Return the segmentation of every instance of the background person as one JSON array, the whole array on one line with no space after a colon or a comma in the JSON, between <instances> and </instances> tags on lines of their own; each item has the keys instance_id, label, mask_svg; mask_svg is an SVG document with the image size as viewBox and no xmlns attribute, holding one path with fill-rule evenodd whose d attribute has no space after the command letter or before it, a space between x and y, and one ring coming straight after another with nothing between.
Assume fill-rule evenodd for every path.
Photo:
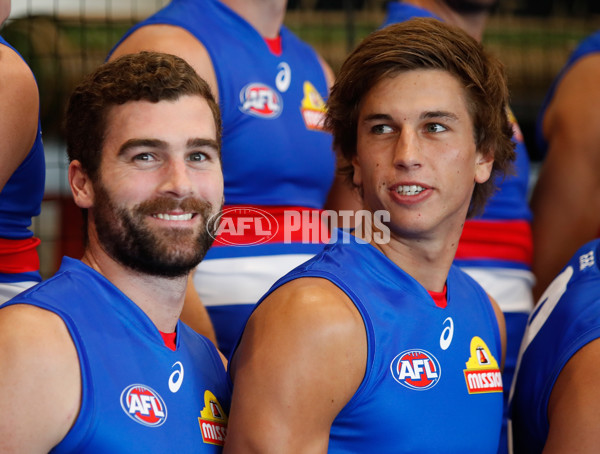
<instances>
[{"instance_id":1,"label":"background person","mask_svg":"<svg viewBox=\"0 0 600 454\"><path fill-rule=\"evenodd\" d=\"M539 150L545 155L532 196L531 204L534 215L533 227L535 251L533 265L536 281L533 294L537 300L552 280L579 247L600 235L600 125L596 107L600 104L600 89L598 83L600 75L600 30L581 42L571 55L548 92L539 116L536 130Z\"/></svg>"},{"instance_id":2,"label":"background person","mask_svg":"<svg viewBox=\"0 0 600 454\"><path fill-rule=\"evenodd\" d=\"M465 217L482 209L495 184L489 176L509 170L514 153L507 113L508 92L501 64L461 29L430 19L417 19L381 29L365 39L343 64L329 99L327 126L332 130L336 146L352 165L347 174L362 196L363 208L372 213L389 212L388 242L374 239L385 231L375 225L372 239L364 241L348 233L277 282L253 312L229 366L234 388L225 452L384 452L497 452L502 416L501 366L504 342L503 316L478 283L452 264Z\"/></svg>"},{"instance_id":3,"label":"background person","mask_svg":"<svg viewBox=\"0 0 600 454\"><path fill-rule=\"evenodd\" d=\"M600 438L598 428L600 421L598 406L600 399L600 389L595 378L600 350L600 273L598 261L600 250L600 240L593 240L579 249L545 291L530 318L524 338L511 398L512 452L532 454L539 453L597 453Z\"/></svg>"},{"instance_id":4,"label":"background person","mask_svg":"<svg viewBox=\"0 0 600 454\"><path fill-rule=\"evenodd\" d=\"M29 229L33 217L39 215L44 192L45 176L45 161L39 117L39 99L38 88L33 74L23 59L13 47L0 36L0 128L0 218L0 304L31 286L41 281L39 257L36 248L40 242ZM0 25L8 18L11 8L11 0L0 0Z\"/></svg>"},{"instance_id":5,"label":"background person","mask_svg":"<svg viewBox=\"0 0 600 454\"><path fill-rule=\"evenodd\" d=\"M179 321L189 271L201 260L212 241L206 220L221 208L223 185L220 158L220 115L208 86L185 61L172 55L144 53L128 56L103 65L81 82L70 98L66 122L69 180L75 203L84 210L88 238L82 260L65 257L58 274L7 302L0 310L0 410L12 416L0 422L0 452L6 452L140 452L220 452L227 420L230 391L223 364L214 344Z\"/></svg>"},{"instance_id":6,"label":"background person","mask_svg":"<svg viewBox=\"0 0 600 454\"><path fill-rule=\"evenodd\" d=\"M331 147L331 136L322 130L324 104L332 78L332 72L314 50L291 33L283 24L287 2L283 0L173 0L163 9L131 29L116 46L110 58L126 53L149 49L173 53L186 59L210 85L219 100L223 118L223 168L225 183L225 214L235 223L238 218L267 212L270 219L277 220L280 235L285 228L285 210L306 213L308 218L324 206L334 175L335 157ZM255 303L278 278L322 249L322 244L302 242L301 228L287 245L278 237L271 237L267 242L252 245L255 231L246 231L246 236L218 240L192 276L201 301L206 305L215 328L220 349L228 355ZM202 309L193 292L187 292L186 309L191 306L193 313Z\"/></svg>"}]
</instances>

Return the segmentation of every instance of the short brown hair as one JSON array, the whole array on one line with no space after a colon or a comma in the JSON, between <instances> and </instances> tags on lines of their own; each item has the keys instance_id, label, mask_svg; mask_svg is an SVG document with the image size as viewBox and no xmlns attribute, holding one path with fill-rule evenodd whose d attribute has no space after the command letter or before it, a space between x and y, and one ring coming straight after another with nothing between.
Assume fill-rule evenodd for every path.
<instances>
[{"instance_id":1,"label":"short brown hair","mask_svg":"<svg viewBox=\"0 0 600 454\"><path fill-rule=\"evenodd\" d=\"M479 43L460 28L446 24L431 18L415 18L407 21L391 25L374 32L364 39L345 61L337 77L328 101L328 107L325 125L332 132L335 146L349 165L356 154L357 128L361 102L370 89L385 77L392 77L401 72L424 69L436 69L450 72L462 85L467 95L467 105L473 122L476 147L478 151L487 155L493 152L494 160L492 175L487 182L475 185L468 216L481 213L489 196L496 190L495 175L505 175L511 171L515 155L512 139L513 131L508 118L508 91L504 67L500 61L487 53ZM347 174L351 183L354 170L350 164L343 172Z\"/></svg>"},{"instance_id":2,"label":"short brown hair","mask_svg":"<svg viewBox=\"0 0 600 454\"><path fill-rule=\"evenodd\" d=\"M141 52L123 56L100 66L92 73L86 76L75 89L69 100L66 116L65 129L69 161L78 160L84 170L92 180L97 180L101 157L101 152L106 134L107 113L112 106L125 104L126 102L143 100L155 103L165 100L172 101L186 95L199 96L206 100L212 112L217 132L217 141L220 149L222 129L220 111L209 86L186 61L174 55L155 52Z\"/></svg>"}]
</instances>

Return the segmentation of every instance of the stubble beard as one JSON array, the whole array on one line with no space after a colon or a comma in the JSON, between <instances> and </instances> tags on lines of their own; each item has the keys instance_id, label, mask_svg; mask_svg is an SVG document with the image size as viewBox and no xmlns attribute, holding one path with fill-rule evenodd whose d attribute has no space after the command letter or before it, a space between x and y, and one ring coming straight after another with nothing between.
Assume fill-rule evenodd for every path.
<instances>
[{"instance_id":1,"label":"stubble beard","mask_svg":"<svg viewBox=\"0 0 600 454\"><path fill-rule=\"evenodd\" d=\"M99 242L104 251L115 260L133 271L159 277L176 278L186 275L201 262L213 242L217 226L208 220L220 218L211 203L193 198L178 200L170 198L157 198L143 202L131 209L117 206L100 182L95 189L96 199L94 210L94 218ZM201 228L196 234L192 228L151 228L146 224L147 218L153 214L169 212L179 208L185 212L193 212L202 218Z\"/></svg>"}]
</instances>

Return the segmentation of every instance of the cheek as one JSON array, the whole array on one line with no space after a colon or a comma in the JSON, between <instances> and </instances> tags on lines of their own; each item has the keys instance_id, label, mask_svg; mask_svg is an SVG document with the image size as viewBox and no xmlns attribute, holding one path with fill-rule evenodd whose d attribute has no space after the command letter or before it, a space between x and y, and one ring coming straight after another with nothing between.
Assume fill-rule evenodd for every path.
<instances>
[{"instance_id":1,"label":"cheek","mask_svg":"<svg viewBox=\"0 0 600 454\"><path fill-rule=\"evenodd\" d=\"M224 184L223 177L221 172L215 172L210 175L204 175L199 180L197 185L199 197L209 202L214 206L220 206L223 199L224 191Z\"/></svg>"}]
</instances>

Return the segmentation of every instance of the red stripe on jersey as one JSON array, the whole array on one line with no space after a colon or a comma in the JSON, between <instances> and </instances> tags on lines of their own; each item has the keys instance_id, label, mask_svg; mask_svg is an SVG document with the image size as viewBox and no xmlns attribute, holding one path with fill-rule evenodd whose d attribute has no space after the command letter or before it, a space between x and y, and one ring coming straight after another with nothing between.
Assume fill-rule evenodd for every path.
<instances>
[{"instance_id":1,"label":"red stripe on jersey","mask_svg":"<svg viewBox=\"0 0 600 454\"><path fill-rule=\"evenodd\" d=\"M533 247L531 227L528 221L499 221L467 220L461 236L455 258L460 260L477 259L491 259L511 261L531 265L532 261Z\"/></svg>"},{"instance_id":2,"label":"red stripe on jersey","mask_svg":"<svg viewBox=\"0 0 600 454\"><path fill-rule=\"evenodd\" d=\"M0 273L12 274L36 271L40 269L39 257L36 248L40 243L40 239L33 237L21 240L13 240L0 238Z\"/></svg>"}]
</instances>

